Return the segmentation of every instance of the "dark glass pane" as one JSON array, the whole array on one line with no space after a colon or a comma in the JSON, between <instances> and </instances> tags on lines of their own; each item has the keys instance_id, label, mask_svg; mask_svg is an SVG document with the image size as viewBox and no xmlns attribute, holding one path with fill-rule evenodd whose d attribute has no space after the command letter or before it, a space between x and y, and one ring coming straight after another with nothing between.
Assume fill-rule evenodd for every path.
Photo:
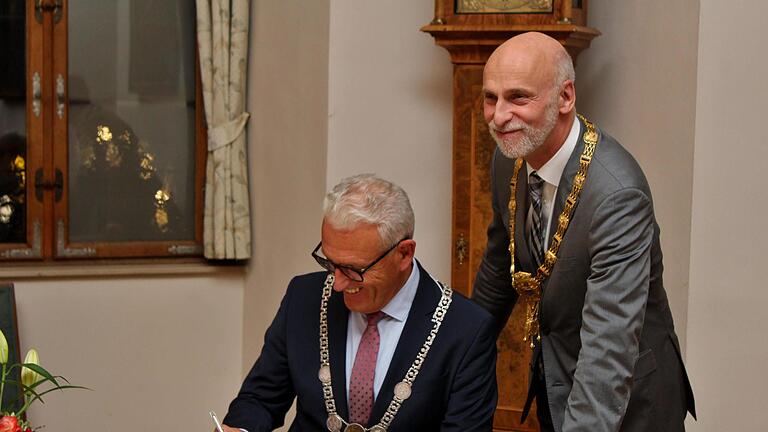
<instances>
[{"instance_id":1,"label":"dark glass pane","mask_svg":"<svg viewBox=\"0 0 768 432\"><path fill-rule=\"evenodd\" d=\"M115 241L194 240L195 108L195 12L193 0L93 0L68 2L69 102L69 236L70 242Z\"/></svg>"},{"instance_id":2,"label":"dark glass pane","mask_svg":"<svg viewBox=\"0 0 768 432\"><path fill-rule=\"evenodd\" d=\"M18 243L25 242L26 222L26 148L26 87L25 0L5 0L0 3L0 243Z\"/></svg>"}]
</instances>

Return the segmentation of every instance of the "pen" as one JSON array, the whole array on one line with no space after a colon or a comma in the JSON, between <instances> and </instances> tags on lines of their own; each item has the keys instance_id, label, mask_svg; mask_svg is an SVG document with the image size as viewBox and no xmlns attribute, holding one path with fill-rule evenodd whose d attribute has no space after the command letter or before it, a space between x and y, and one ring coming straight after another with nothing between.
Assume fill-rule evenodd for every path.
<instances>
[{"instance_id":1,"label":"pen","mask_svg":"<svg viewBox=\"0 0 768 432\"><path fill-rule=\"evenodd\" d=\"M219 432L224 432L222 428L221 424L218 419L214 411L209 411L209 414L214 423L215 423L216 429Z\"/></svg>"}]
</instances>

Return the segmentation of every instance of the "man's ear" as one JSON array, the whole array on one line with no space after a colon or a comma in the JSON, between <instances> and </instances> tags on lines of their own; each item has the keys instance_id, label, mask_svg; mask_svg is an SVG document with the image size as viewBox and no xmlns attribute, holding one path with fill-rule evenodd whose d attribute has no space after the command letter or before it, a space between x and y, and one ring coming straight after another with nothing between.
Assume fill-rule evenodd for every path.
<instances>
[{"instance_id":1,"label":"man's ear","mask_svg":"<svg viewBox=\"0 0 768 432\"><path fill-rule=\"evenodd\" d=\"M567 114L575 109L575 102L576 98L574 82L571 80L566 80L563 85L558 98L559 106L558 106L560 114Z\"/></svg>"},{"instance_id":2,"label":"man's ear","mask_svg":"<svg viewBox=\"0 0 768 432\"><path fill-rule=\"evenodd\" d=\"M403 269L407 268L412 261L415 254L415 248L416 244L413 239L408 239L401 242L396 249L400 263Z\"/></svg>"}]
</instances>

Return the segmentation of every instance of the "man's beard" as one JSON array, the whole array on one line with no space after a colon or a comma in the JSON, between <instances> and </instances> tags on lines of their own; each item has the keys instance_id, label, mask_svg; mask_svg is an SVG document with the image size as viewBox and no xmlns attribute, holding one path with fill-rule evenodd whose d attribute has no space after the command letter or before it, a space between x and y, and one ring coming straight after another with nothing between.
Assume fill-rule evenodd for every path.
<instances>
[{"instance_id":1,"label":"man's beard","mask_svg":"<svg viewBox=\"0 0 768 432\"><path fill-rule=\"evenodd\" d=\"M491 135L501 152L508 158L514 159L528 156L533 152L542 146L554 128L558 117L558 109L556 99L546 106L544 117L544 124L538 128L530 125L516 118L514 118L503 125L497 132L522 131L522 137L518 138L508 138L503 140L498 136L492 120L488 123L489 130Z\"/></svg>"}]
</instances>

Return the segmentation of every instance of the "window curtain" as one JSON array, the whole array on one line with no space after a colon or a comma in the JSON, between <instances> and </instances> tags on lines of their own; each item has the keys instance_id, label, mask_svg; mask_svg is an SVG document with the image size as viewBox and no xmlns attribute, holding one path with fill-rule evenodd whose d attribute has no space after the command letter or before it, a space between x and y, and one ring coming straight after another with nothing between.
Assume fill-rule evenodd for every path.
<instances>
[{"instance_id":1,"label":"window curtain","mask_svg":"<svg viewBox=\"0 0 768 432\"><path fill-rule=\"evenodd\" d=\"M246 72L248 44L249 0L196 0L197 12L197 34L205 113L208 129L208 156L207 161L204 218L204 257L211 259L245 259L250 257L251 251L250 216L245 128L249 115L245 110Z\"/></svg>"}]
</instances>

